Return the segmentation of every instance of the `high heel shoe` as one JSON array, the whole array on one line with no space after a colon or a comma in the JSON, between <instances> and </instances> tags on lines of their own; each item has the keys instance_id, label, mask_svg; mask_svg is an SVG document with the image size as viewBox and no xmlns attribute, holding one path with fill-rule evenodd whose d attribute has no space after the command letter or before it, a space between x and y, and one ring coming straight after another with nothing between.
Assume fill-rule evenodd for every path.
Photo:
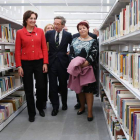
<instances>
[{"instance_id":1,"label":"high heel shoe","mask_svg":"<svg viewBox=\"0 0 140 140\"><path fill-rule=\"evenodd\" d=\"M87 117L88 122L89 121L92 121L93 119L93 117Z\"/></svg>"},{"instance_id":2,"label":"high heel shoe","mask_svg":"<svg viewBox=\"0 0 140 140\"><path fill-rule=\"evenodd\" d=\"M85 112L85 108L83 111L79 111L78 110L77 115L80 115L84 113Z\"/></svg>"}]
</instances>

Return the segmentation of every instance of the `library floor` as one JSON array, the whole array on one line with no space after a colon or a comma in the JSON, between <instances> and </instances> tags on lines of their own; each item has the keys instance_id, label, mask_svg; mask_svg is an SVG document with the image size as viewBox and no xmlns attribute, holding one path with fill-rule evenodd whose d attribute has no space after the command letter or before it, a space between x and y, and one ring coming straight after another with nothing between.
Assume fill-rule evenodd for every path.
<instances>
[{"instance_id":1,"label":"library floor","mask_svg":"<svg viewBox=\"0 0 140 140\"><path fill-rule=\"evenodd\" d=\"M20 114L6 127L0 132L0 140L110 140L109 134L107 128L102 109L100 100L96 96L95 98L93 110L94 114L94 119L92 122L88 122L87 119L87 112L79 116L77 114L76 116L77 110L74 110L74 106L76 102L75 93L71 91L69 91L68 98L68 110L63 112L60 108L58 115L54 117L51 116L52 107L50 103L47 104L46 115L44 118L40 117L37 111L36 119L34 123L32 123L28 122L27 109L26 109Z\"/></svg>"}]
</instances>

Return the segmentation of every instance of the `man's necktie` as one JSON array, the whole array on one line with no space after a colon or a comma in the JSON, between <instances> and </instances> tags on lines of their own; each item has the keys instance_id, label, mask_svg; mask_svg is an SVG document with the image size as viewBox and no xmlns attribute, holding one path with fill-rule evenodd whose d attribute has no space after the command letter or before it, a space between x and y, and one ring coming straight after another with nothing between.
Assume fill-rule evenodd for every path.
<instances>
[{"instance_id":1,"label":"man's necktie","mask_svg":"<svg viewBox=\"0 0 140 140\"><path fill-rule=\"evenodd\" d=\"M59 32L57 32L56 41L56 47L60 46L59 45Z\"/></svg>"}]
</instances>

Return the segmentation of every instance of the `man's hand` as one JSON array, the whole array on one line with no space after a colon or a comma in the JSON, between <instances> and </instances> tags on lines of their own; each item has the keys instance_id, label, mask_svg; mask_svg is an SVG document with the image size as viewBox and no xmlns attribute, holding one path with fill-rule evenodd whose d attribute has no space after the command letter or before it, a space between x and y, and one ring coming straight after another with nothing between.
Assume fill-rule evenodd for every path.
<instances>
[{"instance_id":1,"label":"man's hand","mask_svg":"<svg viewBox=\"0 0 140 140\"><path fill-rule=\"evenodd\" d=\"M47 73L48 71L48 69L47 64L43 64L43 73Z\"/></svg>"}]
</instances>

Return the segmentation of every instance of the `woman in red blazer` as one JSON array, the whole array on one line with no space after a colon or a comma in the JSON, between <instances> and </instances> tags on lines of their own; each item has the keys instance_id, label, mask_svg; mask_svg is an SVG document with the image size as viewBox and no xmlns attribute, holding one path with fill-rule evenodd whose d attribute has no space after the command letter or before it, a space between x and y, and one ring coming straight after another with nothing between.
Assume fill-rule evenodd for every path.
<instances>
[{"instance_id":1,"label":"woman in red blazer","mask_svg":"<svg viewBox=\"0 0 140 140\"><path fill-rule=\"evenodd\" d=\"M34 122L36 113L35 108L34 98L33 89L33 72L36 78L36 87L39 92L37 92L36 101L36 106L39 112L40 116L44 117L45 115L44 111L43 110L43 95L45 91L45 87L43 73L47 73L48 56L48 52L45 38L43 30L39 28L35 27L36 20L38 16L35 12L29 10L24 13L23 18L23 28L17 31L15 48L16 66L17 68L18 66L18 71L19 75L24 78L23 79L24 87L26 96L29 119L30 122Z\"/></svg>"}]
</instances>

